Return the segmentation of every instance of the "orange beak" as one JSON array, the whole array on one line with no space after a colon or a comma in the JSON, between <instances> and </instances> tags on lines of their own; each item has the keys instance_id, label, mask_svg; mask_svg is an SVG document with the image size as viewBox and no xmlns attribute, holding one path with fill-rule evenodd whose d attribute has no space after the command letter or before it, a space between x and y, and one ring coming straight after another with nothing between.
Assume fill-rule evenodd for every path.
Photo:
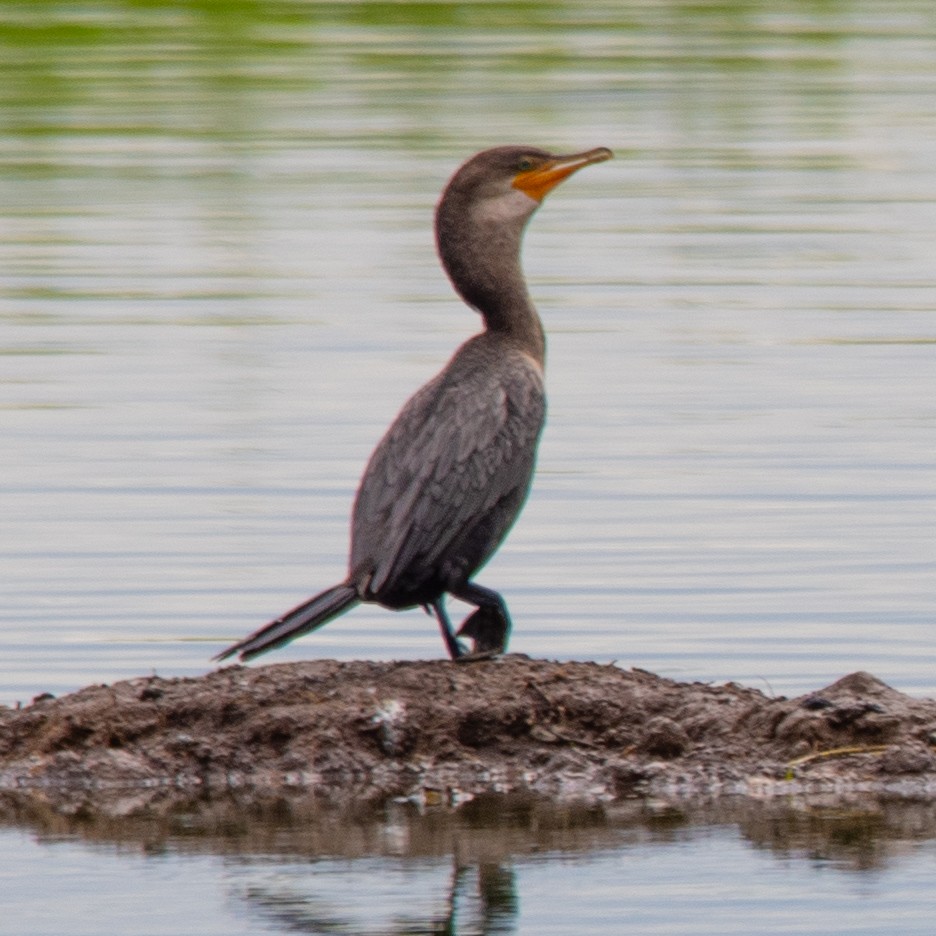
<instances>
[{"instance_id":1,"label":"orange beak","mask_svg":"<svg viewBox=\"0 0 936 936\"><path fill-rule=\"evenodd\" d=\"M532 169L519 172L511 184L529 197L538 202L558 184L583 167L610 159L614 154L604 146L581 153L554 157L546 162Z\"/></svg>"}]
</instances>

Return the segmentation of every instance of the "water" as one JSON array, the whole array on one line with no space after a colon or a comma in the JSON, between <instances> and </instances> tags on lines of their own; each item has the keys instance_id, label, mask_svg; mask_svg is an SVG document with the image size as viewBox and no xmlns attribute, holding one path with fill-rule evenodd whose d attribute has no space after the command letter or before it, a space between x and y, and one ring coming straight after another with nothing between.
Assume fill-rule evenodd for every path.
<instances>
[{"instance_id":1,"label":"water","mask_svg":"<svg viewBox=\"0 0 936 936\"><path fill-rule=\"evenodd\" d=\"M433 256L430 217L441 186L460 160L486 145L521 140L564 151L606 144L619 158L583 172L550 196L528 231L524 265L549 333L550 415L534 493L509 541L481 578L506 594L517 622L511 649L540 656L616 660L680 678L743 682L785 695L811 690L860 668L909 693L934 693L936 326L932 248L936 216L936 14L929 0L839 0L833 3L395 4L46 2L0 3L0 582L0 704L147 673L197 675L222 646L344 574L349 504L366 456L399 406L478 324L453 298ZM438 633L425 616L363 608L277 657L440 657ZM23 868L58 857L108 875L112 859L72 842L27 847L15 839ZM220 895L219 861L135 858L133 882L207 873ZM755 867L730 829L718 831L720 875ZM690 851L650 849L645 861L691 856L665 873L673 892L699 868ZM609 873L616 858L596 858L576 879ZM813 867L798 864L785 883L820 882ZM883 908L896 871L861 906ZM238 914L219 898L208 932ZM900 865L900 879L929 860L925 848ZM828 916L848 923L829 895Z\"/></svg>"},{"instance_id":2,"label":"water","mask_svg":"<svg viewBox=\"0 0 936 936\"><path fill-rule=\"evenodd\" d=\"M414 814L398 806L379 819L347 821L331 827L325 817L229 821L225 832L185 828L185 817L176 818L174 831L158 824L39 823L31 830L0 831L5 905L0 934L94 936L105 931L137 936L164 934L350 933L374 936L553 934L675 933L708 936L750 932L804 936L850 934L931 933L932 921L933 814L931 806L858 803L838 809L816 803L810 806L692 807L691 811L631 806L615 814L534 807L469 807L456 814Z\"/></svg>"},{"instance_id":3,"label":"water","mask_svg":"<svg viewBox=\"0 0 936 936\"><path fill-rule=\"evenodd\" d=\"M438 191L457 163L483 145L521 139L565 149L610 144L619 158L583 173L550 198L528 232L525 266L550 333L550 415L535 492L508 545L482 576L507 594L517 623L512 649L549 656L615 659L678 677L751 682L785 693L806 691L861 667L910 692L933 692L934 461L932 203L936 191L932 12L928 3L738 6L577 5L257 5L204 5L6 3L2 8L4 136L0 145L3 497L0 700L10 702L155 670L164 675L202 673L218 648L344 574L349 504L366 456L401 403L478 324L452 297L434 259L429 222ZM442 652L434 626L421 614L363 609L279 656L426 657Z\"/></svg>"}]
</instances>

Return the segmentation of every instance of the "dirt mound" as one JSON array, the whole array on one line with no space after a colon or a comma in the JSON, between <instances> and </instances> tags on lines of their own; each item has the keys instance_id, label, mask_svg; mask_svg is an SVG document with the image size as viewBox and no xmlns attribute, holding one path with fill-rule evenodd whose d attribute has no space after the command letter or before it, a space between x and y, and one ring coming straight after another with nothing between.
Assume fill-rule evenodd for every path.
<instances>
[{"instance_id":1,"label":"dirt mound","mask_svg":"<svg viewBox=\"0 0 936 936\"><path fill-rule=\"evenodd\" d=\"M66 810L89 805L115 814L169 806L177 798L223 790L314 793L329 801L378 801L397 796L425 803L454 802L484 792L529 792L561 799L603 800L661 794L751 794L872 790L927 796L936 792L936 701L910 699L866 673L853 673L821 691L795 699L771 698L743 686L673 682L646 672L590 663L545 661L510 655L488 662L338 662L325 660L248 668L235 665L195 679L144 678L88 688L59 699L40 698L24 709L0 709L0 790L35 793Z\"/></svg>"}]
</instances>

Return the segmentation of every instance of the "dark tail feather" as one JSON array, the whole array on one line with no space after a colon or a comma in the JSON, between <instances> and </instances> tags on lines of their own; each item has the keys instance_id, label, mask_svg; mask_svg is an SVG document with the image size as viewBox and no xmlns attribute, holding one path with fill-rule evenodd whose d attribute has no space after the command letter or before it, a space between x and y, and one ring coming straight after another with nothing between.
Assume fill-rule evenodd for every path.
<instances>
[{"instance_id":1,"label":"dark tail feather","mask_svg":"<svg viewBox=\"0 0 936 936\"><path fill-rule=\"evenodd\" d=\"M237 654L245 661L271 649L281 646L325 624L359 602L356 590L348 585L342 584L327 590L298 606L215 656L213 660L220 661Z\"/></svg>"}]
</instances>

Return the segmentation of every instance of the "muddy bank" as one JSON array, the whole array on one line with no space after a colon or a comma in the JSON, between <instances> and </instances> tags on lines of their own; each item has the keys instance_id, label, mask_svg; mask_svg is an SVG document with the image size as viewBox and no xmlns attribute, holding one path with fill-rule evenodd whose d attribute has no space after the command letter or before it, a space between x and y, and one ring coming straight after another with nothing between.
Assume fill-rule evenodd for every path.
<instances>
[{"instance_id":1,"label":"muddy bank","mask_svg":"<svg viewBox=\"0 0 936 936\"><path fill-rule=\"evenodd\" d=\"M143 678L86 689L59 699L39 699L21 710L0 709L0 790L35 794L64 811L90 807L115 814L167 807L196 793L314 794L333 804L405 798L421 803L450 803L484 793L533 793L561 800L607 801L655 795L750 795L870 791L927 797L936 794L936 701L908 698L866 673L856 673L814 693L794 699L769 698L756 689L670 681L642 671L588 663L558 663L511 655L489 662L338 662L325 660L254 667L232 666L195 679Z\"/></svg>"}]
</instances>

